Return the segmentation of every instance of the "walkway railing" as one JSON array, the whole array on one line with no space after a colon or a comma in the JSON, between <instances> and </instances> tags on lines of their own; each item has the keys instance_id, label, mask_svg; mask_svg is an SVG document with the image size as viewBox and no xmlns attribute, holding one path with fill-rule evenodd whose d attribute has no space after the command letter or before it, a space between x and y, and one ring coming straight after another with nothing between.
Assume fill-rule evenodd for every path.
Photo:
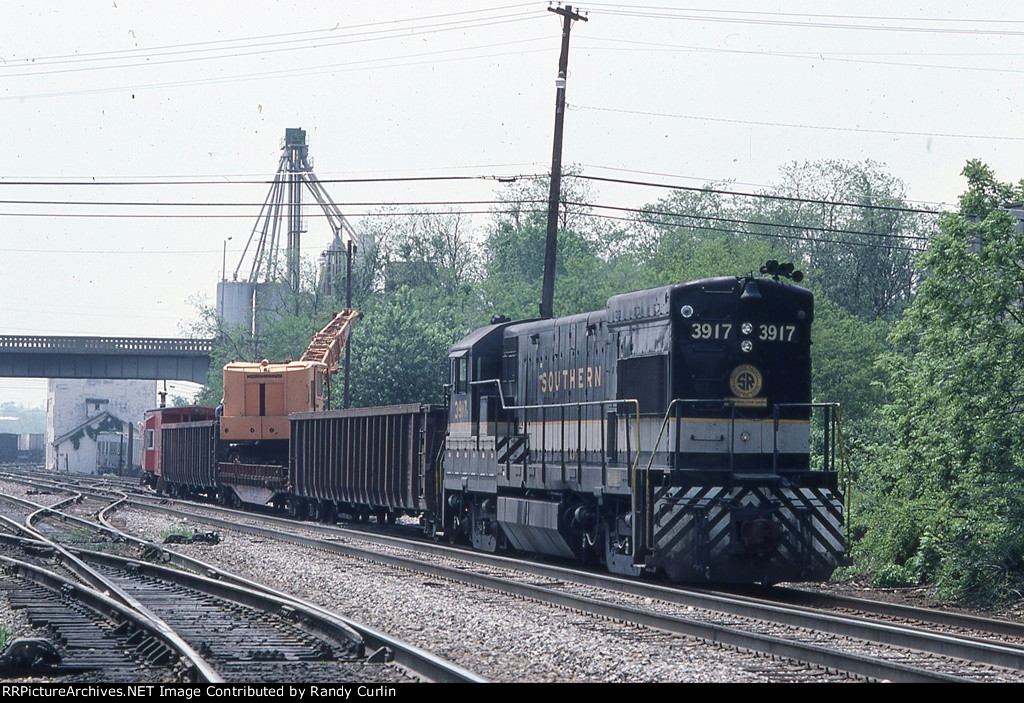
<instances>
[{"instance_id":1,"label":"walkway railing","mask_svg":"<svg viewBox=\"0 0 1024 703\"><path fill-rule=\"evenodd\" d=\"M14 352L84 353L89 354L116 353L149 353L194 355L203 356L211 353L214 341L206 339L137 338L68 336L21 336L1 335L0 340L0 350Z\"/></svg>"}]
</instances>

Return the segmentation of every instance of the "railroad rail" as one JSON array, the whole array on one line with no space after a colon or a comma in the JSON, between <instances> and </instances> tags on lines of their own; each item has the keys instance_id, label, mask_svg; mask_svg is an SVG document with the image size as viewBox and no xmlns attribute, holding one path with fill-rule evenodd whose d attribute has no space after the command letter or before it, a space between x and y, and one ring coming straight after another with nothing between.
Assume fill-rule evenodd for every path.
<instances>
[{"instance_id":1,"label":"railroad rail","mask_svg":"<svg viewBox=\"0 0 1024 703\"><path fill-rule=\"evenodd\" d=\"M143 499L130 499L130 504L222 527L270 537L463 582L609 617L779 656L784 656L865 677L902 681L923 680L961 680L956 674L921 673L917 662L899 665L887 671L876 668L871 656L856 654L843 660L831 645L814 654L812 645L802 656L792 652L793 642L737 640L731 632L693 623L662 621L650 609L609 606L607 595L582 600L563 592L567 583L689 608L699 608L736 617L771 621L784 627L825 632L837 637L856 638L896 648L920 650L940 657L963 660L1020 674L1024 667L1024 626L978 618L962 618L953 614L905 611L900 615L908 624L878 623L866 603L857 608L859 616L817 612L808 607L794 607L793 599L823 599L820 595L774 589L757 597L669 587L473 552L383 535L332 527L328 528L269 516L257 518L203 505L190 504L188 513ZM463 561L463 565L452 569L423 564L420 557L405 558L282 532L296 529L326 531L335 538L338 533L408 551ZM531 574L549 580L547 584L530 583L511 586L498 580L465 573L464 561ZM922 625L910 625L909 621L962 628L964 633L932 632ZM269 531L242 522L255 518L275 526ZM191 509L228 517L199 517ZM985 679L985 670L961 672ZM997 637L1018 638L1018 643L993 641ZM892 618L896 606L884 605ZM856 606L848 601L843 607Z\"/></svg>"},{"instance_id":2,"label":"railroad rail","mask_svg":"<svg viewBox=\"0 0 1024 703\"><path fill-rule=\"evenodd\" d=\"M13 607L23 609L29 622L36 626L46 626L62 641L67 649L75 652L74 661L21 662L21 674L76 676L108 682L152 682L156 680L171 682L197 679L183 664L182 656L149 619L98 591L85 587L29 560L0 555L3 570L0 576L0 592L5 592ZM20 672L10 670L4 673L10 677Z\"/></svg>"},{"instance_id":3,"label":"railroad rail","mask_svg":"<svg viewBox=\"0 0 1024 703\"><path fill-rule=\"evenodd\" d=\"M210 669L250 681L259 676L256 666L265 669L267 681L290 677L296 680L381 680L386 676L374 665L393 661L402 669L428 681L453 682L483 682L482 678L447 661L371 628L280 592L238 578L212 566L120 532L108 524L99 524L47 507L34 505L36 509L25 521L36 526L33 536L38 538L39 523L43 517L55 518L104 535L112 542L128 544L143 551L148 558L172 563L199 573L191 573L146 562L85 550L68 550L72 561L100 562L105 583L122 599L139 608L171 621L174 628L208 656L216 655ZM243 605L274 617L278 621L261 635L250 617L245 626L230 625L230 616L237 613L237 606L218 607L211 599ZM227 645L213 643L210 632L246 632L246 642L234 642ZM302 637L280 634L283 625L323 638L319 643L302 642ZM189 606L181 588L204 593L198 606ZM348 648L354 654L342 669L334 662L337 651ZM33 506L31 502L5 495L4 500ZM271 643L267 646L252 648L253 637ZM201 618L182 621L182 610ZM80 496L71 496L57 505L72 504ZM20 527L5 520L14 530ZM174 594L167 593L169 588L178 589ZM411 679L392 676L397 681ZM73 564L77 574L81 567Z\"/></svg>"},{"instance_id":4,"label":"railroad rail","mask_svg":"<svg viewBox=\"0 0 1024 703\"><path fill-rule=\"evenodd\" d=\"M131 498L128 504L224 529L235 530L443 578L600 616L689 636L771 656L788 658L870 679L907 682L918 681L963 682L967 673L985 680L986 672L971 664L945 664L965 675L936 671L935 656L1002 667L1024 679L1024 648L963 642L958 638L844 618L832 614L788 613L786 607L754 604L751 600L653 584L473 552L422 542L265 516L257 518L268 526L248 524L255 517L205 505L188 507L225 515L221 518ZM743 627L669 614L647 606L627 605L571 592L565 584L598 588L677 606L706 609L733 618L741 617L775 624L784 630L797 627L837 637L855 637L888 648L873 655L842 651L834 646L796 641L789 636L764 635ZM296 529L322 531L335 536L341 534L405 550L406 555L337 543L288 531ZM465 561L520 572L549 579L545 585L466 570ZM895 662L893 648L921 650L926 661ZM423 554L455 559L460 563L449 566L423 560Z\"/></svg>"}]
</instances>

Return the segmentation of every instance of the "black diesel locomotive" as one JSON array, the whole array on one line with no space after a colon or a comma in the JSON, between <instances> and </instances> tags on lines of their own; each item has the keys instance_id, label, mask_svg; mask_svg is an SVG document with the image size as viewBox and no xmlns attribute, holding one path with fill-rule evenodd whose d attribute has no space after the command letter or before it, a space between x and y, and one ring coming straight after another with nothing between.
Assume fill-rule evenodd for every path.
<instances>
[{"instance_id":1,"label":"black diesel locomotive","mask_svg":"<svg viewBox=\"0 0 1024 703\"><path fill-rule=\"evenodd\" d=\"M786 281L752 277L721 277L613 296L604 310L554 319L520 322L500 321L475 331L451 348L447 409L417 405L292 414L288 482L261 485L259 495L297 515L332 520L339 513L388 519L402 513L418 515L427 530L490 552L507 549L604 563L610 571L623 574L662 573L673 581L751 583L826 579L845 559L843 502L836 456L837 419L833 406L811 404L810 332L814 313L812 292ZM211 434L206 477L194 483L166 459L178 426L164 425L164 481L177 491L253 497L253 485L243 485L244 466L216 475L221 448ZM814 433L817 451L812 454L812 422L825 431Z\"/></svg>"}]
</instances>

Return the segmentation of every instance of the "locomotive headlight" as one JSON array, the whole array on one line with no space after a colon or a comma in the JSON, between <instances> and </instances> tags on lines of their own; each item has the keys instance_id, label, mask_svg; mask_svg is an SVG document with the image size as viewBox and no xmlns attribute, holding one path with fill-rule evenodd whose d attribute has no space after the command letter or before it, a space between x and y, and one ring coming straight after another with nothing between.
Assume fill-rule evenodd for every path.
<instances>
[{"instance_id":1,"label":"locomotive headlight","mask_svg":"<svg viewBox=\"0 0 1024 703\"><path fill-rule=\"evenodd\" d=\"M694 309L689 305L685 305L680 309L680 313L683 318L689 318L694 314Z\"/></svg>"},{"instance_id":2,"label":"locomotive headlight","mask_svg":"<svg viewBox=\"0 0 1024 703\"><path fill-rule=\"evenodd\" d=\"M750 335L753 331L753 324L749 322L744 322L741 326L741 330L744 335Z\"/></svg>"},{"instance_id":3,"label":"locomotive headlight","mask_svg":"<svg viewBox=\"0 0 1024 703\"><path fill-rule=\"evenodd\" d=\"M743 352L748 353L753 349L753 343L749 340L742 340L740 347Z\"/></svg>"}]
</instances>

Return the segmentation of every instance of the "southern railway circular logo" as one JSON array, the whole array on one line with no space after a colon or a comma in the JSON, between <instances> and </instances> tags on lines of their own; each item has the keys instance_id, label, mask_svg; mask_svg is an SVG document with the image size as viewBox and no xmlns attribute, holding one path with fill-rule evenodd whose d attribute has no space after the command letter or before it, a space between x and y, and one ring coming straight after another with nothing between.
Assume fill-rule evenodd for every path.
<instances>
[{"instance_id":1,"label":"southern railway circular logo","mask_svg":"<svg viewBox=\"0 0 1024 703\"><path fill-rule=\"evenodd\" d=\"M741 398L751 398L756 396L761 392L763 384L763 379L759 370L750 364L744 364L735 368L732 372L729 379L729 387L734 396Z\"/></svg>"}]
</instances>

